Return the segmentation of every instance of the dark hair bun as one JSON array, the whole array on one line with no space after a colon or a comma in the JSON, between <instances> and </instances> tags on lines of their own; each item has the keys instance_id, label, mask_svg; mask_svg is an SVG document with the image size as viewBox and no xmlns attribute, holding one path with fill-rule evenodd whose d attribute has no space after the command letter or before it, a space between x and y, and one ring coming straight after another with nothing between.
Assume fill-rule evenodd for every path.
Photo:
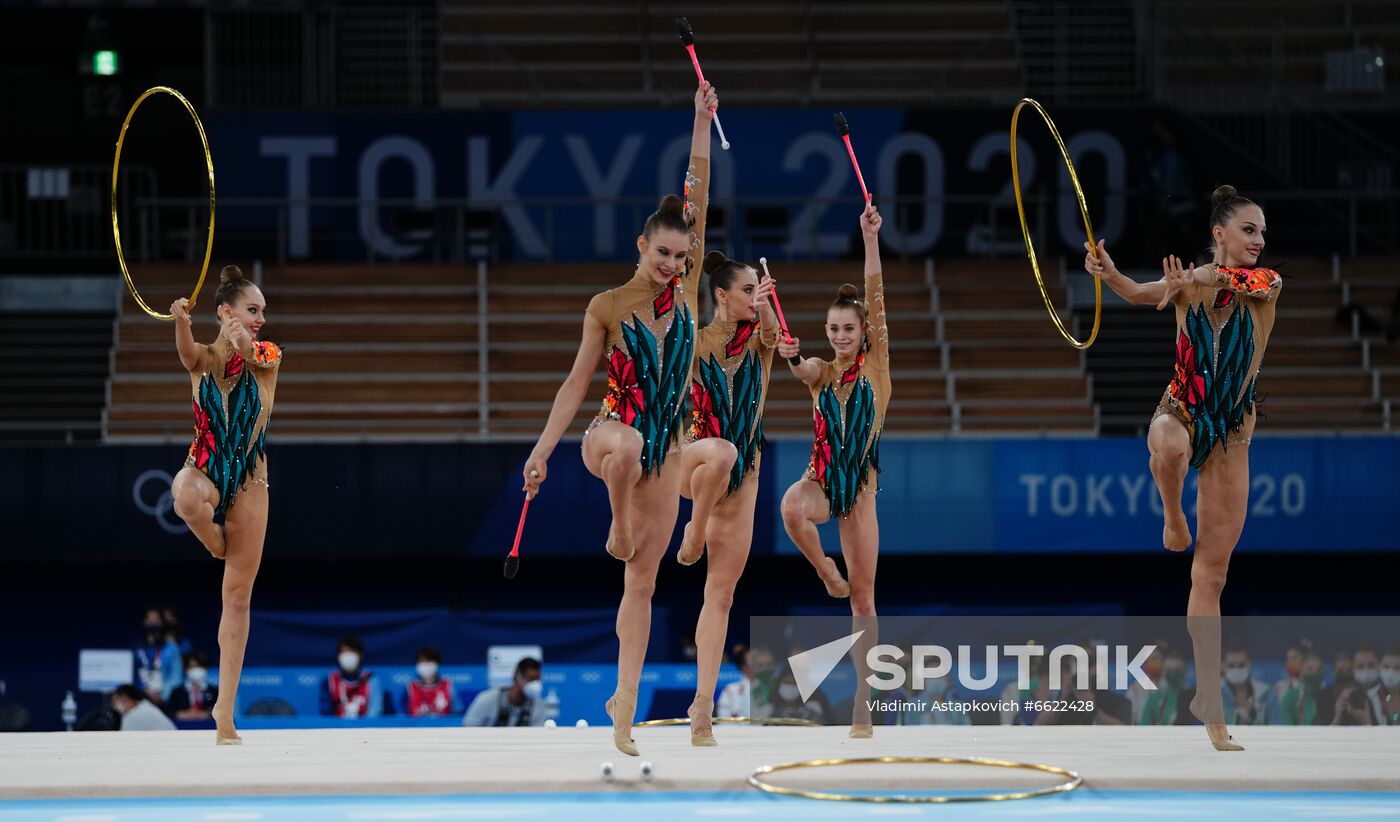
<instances>
[{"instance_id":1,"label":"dark hair bun","mask_svg":"<svg viewBox=\"0 0 1400 822\"><path fill-rule=\"evenodd\" d=\"M674 194L668 194L660 201L657 212L668 217L674 216L679 218L683 217L684 209L684 204L682 198Z\"/></svg>"},{"instance_id":2,"label":"dark hair bun","mask_svg":"<svg viewBox=\"0 0 1400 822\"><path fill-rule=\"evenodd\" d=\"M859 290L855 285L847 283L842 285L838 291L837 298L838 302L859 302Z\"/></svg>"},{"instance_id":3,"label":"dark hair bun","mask_svg":"<svg viewBox=\"0 0 1400 822\"><path fill-rule=\"evenodd\" d=\"M708 252L703 260L702 269L707 274L712 274L731 260L721 251L717 250Z\"/></svg>"},{"instance_id":4,"label":"dark hair bun","mask_svg":"<svg viewBox=\"0 0 1400 822\"><path fill-rule=\"evenodd\" d=\"M1239 197L1239 193L1235 187L1228 185L1222 185L1216 189L1212 195L1211 201L1212 209L1216 209Z\"/></svg>"},{"instance_id":5,"label":"dark hair bun","mask_svg":"<svg viewBox=\"0 0 1400 822\"><path fill-rule=\"evenodd\" d=\"M664 229L675 230L683 233L687 232L689 227L684 210L684 201L678 196L672 194L664 197L660 202L657 211L648 217L643 230L644 236L648 238L652 237L657 230Z\"/></svg>"},{"instance_id":6,"label":"dark hair bun","mask_svg":"<svg viewBox=\"0 0 1400 822\"><path fill-rule=\"evenodd\" d=\"M225 285L246 279L238 266L234 265L228 265L223 268L220 273L220 284Z\"/></svg>"}]
</instances>

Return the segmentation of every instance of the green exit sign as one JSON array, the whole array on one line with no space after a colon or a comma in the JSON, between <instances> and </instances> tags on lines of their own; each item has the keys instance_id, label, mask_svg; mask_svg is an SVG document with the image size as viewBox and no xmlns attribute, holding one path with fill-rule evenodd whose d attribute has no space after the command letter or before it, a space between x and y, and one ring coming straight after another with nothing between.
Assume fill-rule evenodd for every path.
<instances>
[{"instance_id":1,"label":"green exit sign","mask_svg":"<svg viewBox=\"0 0 1400 822\"><path fill-rule=\"evenodd\" d=\"M95 75L106 76L117 75L119 66L117 52L110 50L101 50L94 52L92 60L92 70Z\"/></svg>"}]
</instances>

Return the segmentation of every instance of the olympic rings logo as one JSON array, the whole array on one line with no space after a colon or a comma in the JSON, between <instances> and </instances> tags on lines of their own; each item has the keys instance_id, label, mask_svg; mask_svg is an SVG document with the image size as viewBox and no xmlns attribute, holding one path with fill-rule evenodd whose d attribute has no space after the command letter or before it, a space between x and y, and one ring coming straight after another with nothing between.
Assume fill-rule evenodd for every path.
<instances>
[{"instance_id":1,"label":"olympic rings logo","mask_svg":"<svg viewBox=\"0 0 1400 822\"><path fill-rule=\"evenodd\" d=\"M152 469L144 472L137 477L133 485L132 494L134 504L141 513L154 517L158 525L166 532L172 534L182 534L186 527L184 522L177 517L173 517L173 495L172 490L173 478L168 472L158 469ZM156 481L159 494L153 503L148 501L147 486L151 481Z\"/></svg>"}]
</instances>

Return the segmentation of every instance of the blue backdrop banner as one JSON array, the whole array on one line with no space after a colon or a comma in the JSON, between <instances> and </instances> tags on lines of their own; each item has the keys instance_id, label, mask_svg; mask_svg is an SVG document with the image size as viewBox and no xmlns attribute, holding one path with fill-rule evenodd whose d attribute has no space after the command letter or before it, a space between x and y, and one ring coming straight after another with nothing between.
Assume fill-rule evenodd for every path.
<instances>
[{"instance_id":1,"label":"blue backdrop banner","mask_svg":"<svg viewBox=\"0 0 1400 822\"><path fill-rule=\"evenodd\" d=\"M515 259L622 260L636 256L632 241L662 193L679 193L689 151L693 112L685 105L659 110L516 112L444 112L395 114L211 113L207 130L220 170L220 226L233 235L286 238L290 258L365 259L367 255L426 260L442 253L456 218L440 213L431 228L411 237L396 225L397 211L443 200L497 213L491 231L508 239L502 251ZM968 198L1010 197L1009 119L1005 110L929 111L898 109L846 109L870 190L892 206L881 243L898 255L1021 253L1021 238L991 225L984 207L970 207ZM712 204L723 210L744 199L745 213L710 218L711 244L774 257L832 257L859 250L857 221L861 204L859 190L828 110L736 109L723 114L735 151L712 150ZM1128 181L1143 177L1146 118L1104 117L1102 112L1062 111L1056 118L1091 204L1095 231L1120 251L1137 232L1127 195ZM1052 141L1023 129L1019 151L1022 182L1044 222L1046 247L1078 253L1083 233L1069 181Z\"/></svg>"},{"instance_id":2,"label":"blue backdrop banner","mask_svg":"<svg viewBox=\"0 0 1400 822\"><path fill-rule=\"evenodd\" d=\"M1162 505L1148 468L1146 442L1136 439L1010 439L1002 440L889 440L881 446L880 551L918 553L967 552L1100 552L1161 550ZM1248 516L1239 549L1269 551L1392 550L1400 546L1396 514L1400 507L1400 438L1257 438L1250 447L1251 481ZM807 452L784 442L774 463L784 478L798 476L806 463ZM1194 532L1197 476L1188 476L1185 504ZM778 552L797 553L778 521L772 538ZM824 542L834 548L837 536L834 524L823 528Z\"/></svg>"},{"instance_id":3,"label":"blue backdrop banner","mask_svg":"<svg viewBox=\"0 0 1400 822\"><path fill-rule=\"evenodd\" d=\"M1139 439L1023 439L977 440L889 438L882 447L879 507L883 553L1001 552L1116 552L1161 550L1161 505L1147 466L1147 446ZM270 446L273 493L267 548L269 556L310 559L382 557L503 557L511 544L521 505L520 474L529 444L278 446L274 438ZM107 558L115 551L132 560L197 561L204 557L170 507L169 486L184 454L180 447L7 448L0 451L0 516L7 544L42 546L43 557L61 561ZM1379 551L1400 548L1396 514L1400 507L1400 438L1299 438L1262 436L1251 445L1251 489L1241 551ZM584 468L576 445L564 444L551 459L548 484L532 507L521 552L535 555L601 556L609 519L605 489ZM772 442L766 454L755 523L754 553L796 553L775 513L783 491L806 467L811 445L795 440ZM1194 524L1195 474L1187 483L1187 512ZM83 505L74 510L69 489L81 478ZM837 549L834 523L822 530L829 550Z\"/></svg>"}]
</instances>

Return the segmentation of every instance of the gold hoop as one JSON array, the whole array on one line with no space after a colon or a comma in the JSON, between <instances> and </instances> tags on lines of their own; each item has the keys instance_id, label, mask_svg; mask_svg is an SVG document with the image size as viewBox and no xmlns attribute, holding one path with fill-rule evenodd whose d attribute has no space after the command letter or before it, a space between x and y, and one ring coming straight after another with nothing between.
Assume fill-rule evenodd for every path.
<instances>
[{"instance_id":1,"label":"gold hoop","mask_svg":"<svg viewBox=\"0 0 1400 822\"><path fill-rule=\"evenodd\" d=\"M1023 107L1030 105L1041 115L1059 149L1076 195L1091 252L1097 257L1098 252L1083 190L1067 149L1053 121L1043 107L1032 98L1022 98L1014 108L1011 122L1010 139L1011 173L1016 205L1028 257L1047 309L1056 328L1064 339L1077 349L1088 349L1096 339L1100 326L1102 311L1102 284L1098 277L1094 277L1095 293L1095 312L1092 330L1088 340L1080 342L1071 335L1061 320L1049 295L1039 267L1024 207L1019 175L1017 138L1018 118Z\"/></svg>"},{"instance_id":2,"label":"gold hoop","mask_svg":"<svg viewBox=\"0 0 1400 822\"><path fill-rule=\"evenodd\" d=\"M211 254L215 223L215 184L213 163L206 134L199 118L190 102L177 90L164 86L156 86L148 89L133 103L122 125L117 142L112 171L111 198L110 202L113 234L121 273L130 292L140 308L152 317L161 320L172 320L174 315L157 312L148 305L139 293L131 277L123 253L118 219L117 200L118 171L126 131L138 107L149 97L158 93L170 94L182 104L193 120L201 140L208 175L209 201L210 210L204 259L194 290L191 294L187 308L193 308L208 271Z\"/></svg>"},{"instance_id":3,"label":"gold hoop","mask_svg":"<svg viewBox=\"0 0 1400 822\"><path fill-rule=\"evenodd\" d=\"M1076 772L1048 765L979 758L935 757L892 757L883 757L813 760L760 767L747 778L748 783L759 790L773 794L819 800L849 802L940 804L966 802L984 802L1018 800L1069 792L1081 786L1084 778ZM1031 770L1068 777L1069 781L1046 788L1008 793L971 796L914 796L903 794L869 795L841 794L781 787L763 782L760 777L777 771L859 764L956 764Z\"/></svg>"},{"instance_id":4,"label":"gold hoop","mask_svg":"<svg viewBox=\"0 0 1400 822\"><path fill-rule=\"evenodd\" d=\"M822 727L821 723L806 719L790 718L714 717L711 722L718 724L738 724L772 726L813 727ZM633 723L633 727L652 727L689 725L692 721L687 717L680 718L659 719Z\"/></svg>"}]
</instances>

